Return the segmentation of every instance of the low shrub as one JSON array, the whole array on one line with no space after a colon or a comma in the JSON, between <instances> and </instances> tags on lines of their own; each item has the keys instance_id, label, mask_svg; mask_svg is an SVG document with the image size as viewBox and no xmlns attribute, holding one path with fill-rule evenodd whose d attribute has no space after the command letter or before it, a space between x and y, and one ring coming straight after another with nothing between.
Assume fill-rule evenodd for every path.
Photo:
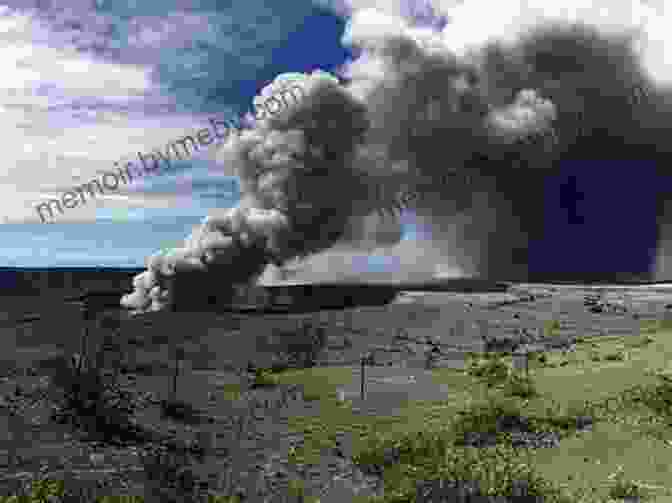
<instances>
[{"instance_id":1,"label":"low shrub","mask_svg":"<svg viewBox=\"0 0 672 503\"><path fill-rule=\"evenodd\" d=\"M605 361L624 361L626 357L625 358L625 353L621 350L613 352L612 352L605 355L604 358Z\"/></svg>"},{"instance_id":2,"label":"low shrub","mask_svg":"<svg viewBox=\"0 0 672 503\"><path fill-rule=\"evenodd\" d=\"M16 495L4 497L0 497L0 503L38 503L54 501L65 501L66 496L65 485L64 481L43 477L38 475L32 476L30 481L25 486L20 495Z\"/></svg>"},{"instance_id":3,"label":"low shrub","mask_svg":"<svg viewBox=\"0 0 672 503\"><path fill-rule=\"evenodd\" d=\"M580 404L572 404L565 410L560 410L558 406L547 408L545 421L554 428L560 428L566 431L570 431L583 428L593 423L594 407L589 403L585 402Z\"/></svg>"},{"instance_id":4,"label":"low shrub","mask_svg":"<svg viewBox=\"0 0 672 503\"><path fill-rule=\"evenodd\" d=\"M500 356L495 353L487 353L484 357L478 358L472 358L467 367L467 374L483 379L491 386L504 382L508 377L511 368L504 362Z\"/></svg>"},{"instance_id":5,"label":"low shrub","mask_svg":"<svg viewBox=\"0 0 672 503\"><path fill-rule=\"evenodd\" d=\"M639 348L647 346L655 341L656 340L652 337L647 335L647 336L640 337L639 340L636 340L630 344L630 347L635 348Z\"/></svg>"},{"instance_id":6,"label":"low shrub","mask_svg":"<svg viewBox=\"0 0 672 503\"><path fill-rule=\"evenodd\" d=\"M610 480L614 480L614 485L610 487L609 494L610 498L622 500L627 499L634 499L637 501L641 501L648 498L649 495L644 491L642 486L635 481L626 479L623 473L623 467L619 466L616 472L609 477Z\"/></svg>"},{"instance_id":7,"label":"low shrub","mask_svg":"<svg viewBox=\"0 0 672 503\"><path fill-rule=\"evenodd\" d=\"M128 424L128 419L135 409L135 404L132 394L122 389L113 376L103 374L101 370L92 365L90 361L83 361L79 355L75 354L69 359L62 357L60 363L55 362L51 382L60 392L56 400L57 404L52 417L59 422L68 422L97 434L118 433L118 427Z\"/></svg>"},{"instance_id":8,"label":"low shrub","mask_svg":"<svg viewBox=\"0 0 672 503\"><path fill-rule=\"evenodd\" d=\"M484 403L480 403L472 404L463 411L459 411L457 416L452 425L452 431L454 432L459 443L461 443L466 435L476 432L496 435L499 431L498 426L509 420L521 418L521 411L519 406L514 401L498 397L491 397Z\"/></svg>"},{"instance_id":9,"label":"low shrub","mask_svg":"<svg viewBox=\"0 0 672 503\"><path fill-rule=\"evenodd\" d=\"M560 330L561 329L561 325L559 321L557 320L550 320L548 321L547 321L544 328L545 328L544 332L546 337L552 337L557 334Z\"/></svg>"},{"instance_id":10,"label":"low shrub","mask_svg":"<svg viewBox=\"0 0 672 503\"><path fill-rule=\"evenodd\" d=\"M529 463L523 463L518 453L509 446L500 444L496 446L476 449L454 445L442 432L408 435L400 439L381 440L355 456L354 461L363 471L382 474L385 482L385 494L381 497L375 497L370 501L378 503L406 503L418 501L466 501L460 497L471 496L477 499L484 496L516 498L543 498L543 501L568 503L572 500L562 494L561 490L537 474Z\"/></svg>"},{"instance_id":11,"label":"low shrub","mask_svg":"<svg viewBox=\"0 0 672 503\"><path fill-rule=\"evenodd\" d=\"M305 402L316 401L320 400L322 397L319 393L313 392L308 392L303 394L303 399Z\"/></svg>"},{"instance_id":12,"label":"low shrub","mask_svg":"<svg viewBox=\"0 0 672 503\"><path fill-rule=\"evenodd\" d=\"M648 374L652 374L661 381L657 385L645 387L639 387L632 395L631 400L634 398L641 403L657 414L668 417L672 416L672 377L666 369L654 369L647 372Z\"/></svg>"},{"instance_id":13,"label":"low shrub","mask_svg":"<svg viewBox=\"0 0 672 503\"><path fill-rule=\"evenodd\" d=\"M145 486L145 492L154 498L147 501L155 501L185 503L201 501L201 492L202 482L199 477L190 466L192 462L191 454L184 449L180 449L164 443L164 444L155 445L145 451L142 457L142 462L147 482Z\"/></svg>"},{"instance_id":14,"label":"low shrub","mask_svg":"<svg viewBox=\"0 0 672 503\"><path fill-rule=\"evenodd\" d=\"M531 398L539 395L533 380L531 377L522 374L518 372L513 372L503 384L505 396L514 396L527 399L527 398Z\"/></svg>"},{"instance_id":15,"label":"low shrub","mask_svg":"<svg viewBox=\"0 0 672 503\"><path fill-rule=\"evenodd\" d=\"M254 377L251 383L251 389L262 388L275 387L279 384L279 380L278 376L269 369L256 369L255 372Z\"/></svg>"}]
</instances>

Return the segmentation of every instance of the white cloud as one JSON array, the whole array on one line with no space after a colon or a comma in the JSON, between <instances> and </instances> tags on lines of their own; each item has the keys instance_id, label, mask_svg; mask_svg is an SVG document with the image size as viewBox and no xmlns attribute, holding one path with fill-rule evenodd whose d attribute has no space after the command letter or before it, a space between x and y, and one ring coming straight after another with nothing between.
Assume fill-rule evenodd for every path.
<instances>
[{"instance_id":1,"label":"white cloud","mask_svg":"<svg viewBox=\"0 0 672 503\"><path fill-rule=\"evenodd\" d=\"M176 113L156 115L147 112L144 105L160 103L171 104L172 100L163 96L164 89L152 82L150 77L153 67L104 61L77 51L46 23L30 12L20 12L5 8L0 16L0 129L5 147L0 172L1 194L0 209L7 220L21 220L36 213L32 206L42 192L58 193L77 183L92 180L101 171L113 169L115 161L130 160L137 162L137 152L147 152L208 126L207 117ZM96 214L87 208L81 212L81 217L94 219ZM117 203L124 203L127 197L120 194L116 196Z\"/></svg>"},{"instance_id":2,"label":"white cloud","mask_svg":"<svg viewBox=\"0 0 672 503\"><path fill-rule=\"evenodd\" d=\"M644 65L654 79L660 81L672 81L672 72L665 60L672 52L672 40L669 29L672 19L663 6L654 7L637 0L631 1L594 0L590 2L579 0L556 2L549 0L503 0L496 2L485 0L468 0L459 5L442 9L452 20L443 30L443 39L453 50L459 53L470 47L482 45L487 41L497 40L511 42L521 33L537 25L554 21L581 22L597 27L603 34L641 33L641 39L635 46L640 50Z\"/></svg>"},{"instance_id":3,"label":"white cloud","mask_svg":"<svg viewBox=\"0 0 672 503\"><path fill-rule=\"evenodd\" d=\"M338 12L346 14L354 10L374 8L388 14L409 16L412 11L431 5L434 12L448 17L448 24L442 29L443 42L456 53L463 54L470 48L477 48L490 41L512 42L522 33L534 26L553 21L580 22L596 26L604 34L641 33L642 37L635 45L641 52L643 65L653 79L659 82L672 82L672 67L670 63L672 51L672 37L669 30L672 25L672 11L660 0L650 0L646 2L639 0L616 1L612 0L569 0L563 1L549 0L419 0L411 2L404 0L389 1L385 0L324 0L318 3L330 5Z\"/></svg>"}]
</instances>

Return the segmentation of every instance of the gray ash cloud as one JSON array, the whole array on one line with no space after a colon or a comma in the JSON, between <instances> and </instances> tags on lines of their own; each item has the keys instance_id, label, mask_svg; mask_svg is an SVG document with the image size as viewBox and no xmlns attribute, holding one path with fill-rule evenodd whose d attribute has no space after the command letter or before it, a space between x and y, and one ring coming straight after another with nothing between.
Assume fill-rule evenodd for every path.
<instances>
[{"instance_id":1,"label":"gray ash cloud","mask_svg":"<svg viewBox=\"0 0 672 503\"><path fill-rule=\"evenodd\" d=\"M665 132L672 110L669 91L657 87L645 74L629 40L584 24L547 24L521 34L513 43L492 43L458 56L443 43L438 28L414 26L403 19L368 9L354 11L342 42L356 49L357 57L343 67L338 78L324 72L281 75L261 92L260 100L291 82L300 84L305 92L301 102L230 137L224 148L224 161L233 165L241 181L241 200L238 206L207 217L179 249L150 258L147 271L134 280L135 291L123 299L122 305L139 311L165 309L172 301L170 276L188 275L190 271L211 272L222 285L256 282L269 264L280 265L376 234L367 218L376 213L398 214L402 208L420 225L430 229L433 251L458 267L464 275L476 274L501 279L526 279L529 271L529 243L544 234L542 212L544 180L566 159L667 159L672 146ZM395 232L384 231L387 246Z\"/></svg>"}]
</instances>

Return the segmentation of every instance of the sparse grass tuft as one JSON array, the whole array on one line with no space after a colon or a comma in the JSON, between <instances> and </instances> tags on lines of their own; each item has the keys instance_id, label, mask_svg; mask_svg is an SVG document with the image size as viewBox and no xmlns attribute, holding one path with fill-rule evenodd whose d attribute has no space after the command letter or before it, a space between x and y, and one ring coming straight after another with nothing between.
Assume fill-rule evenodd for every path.
<instances>
[{"instance_id":1,"label":"sparse grass tuft","mask_svg":"<svg viewBox=\"0 0 672 503\"><path fill-rule=\"evenodd\" d=\"M618 351L608 353L604 355L604 360L607 361L624 361L626 357L625 358L625 354L622 350L618 350Z\"/></svg>"},{"instance_id":2,"label":"sparse grass tuft","mask_svg":"<svg viewBox=\"0 0 672 503\"><path fill-rule=\"evenodd\" d=\"M519 418L521 413L520 409L514 401L491 397L484 403L479 403L468 406L465 410L458 412L458 416L453 423L452 427L458 441L461 442L467 434L474 432L493 434L497 434L499 421L506 420L509 418Z\"/></svg>"},{"instance_id":3,"label":"sparse grass tuft","mask_svg":"<svg viewBox=\"0 0 672 503\"><path fill-rule=\"evenodd\" d=\"M656 413L667 418L672 418L672 379L667 371L660 369L651 371L660 381L658 385L646 387L640 387L636 390L636 394L632 393L630 399L635 399L639 401Z\"/></svg>"},{"instance_id":4,"label":"sparse grass tuft","mask_svg":"<svg viewBox=\"0 0 672 503\"><path fill-rule=\"evenodd\" d=\"M486 381L490 387L504 382L508 377L510 370L509 366L504 362L501 356L496 353L487 353L482 357L472 358L467 367L467 373L472 376L480 378Z\"/></svg>"},{"instance_id":5,"label":"sparse grass tuft","mask_svg":"<svg viewBox=\"0 0 672 503\"><path fill-rule=\"evenodd\" d=\"M608 477L610 480L614 480L614 485L609 490L609 497L613 499L634 499L637 501L642 501L648 499L649 496L642 486L636 481L624 478L623 467L619 466L616 472Z\"/></svg>"},{"instance_id":6,"label":"sparse grass tuft","mask_svg":"<svg viewBox=\"0 0 672 503\"><path fill-rule=\"evenodd\" d=\"M269 369L256 369L254 377L250 386L254 389L259 388L270 388L278 386L279 381L278 376Z\"/></svg>"},{"instance_id":7,"label":"sparse grass tuft","mask_svg":"<svg viewBox=\"0 0 672 503\"><path fill-rule=\"evenodd\" d=\"M504 383L504 393L508 396L514 396L527 399L538 396L538 392L533 380L530 376L524 375L518 372L515 372L510 375L508 379Z\"/></svg>"},{"instance_id":8,"label":"sparse grass tuft","mask_svg":"<svg viewBox=\"0 0 672 503\"><path fill-rule=\"evenodd\" d=\"M106 375L90 361L82 360L78 354L69 359L63 357L56 367L51 383L58 391L56 400L57 405L52 418L61 423L70 423L94 435L110 439L119 435L129 426L129 418L136 408L132 395L120 387L114 376Z\"/></svg>"},{"instance_id":9,"label":"sparse grass tuft","mask_svg":"<svg viewBox=\"0 0 672 503\"><path fill-rule=\"evenodd\" d=\"M552 337L558 334L561 328L561 324L560 324L559 320L550 320L545 323L544 329L544 333L545 337Z\"/></svg>"}]
</instances>

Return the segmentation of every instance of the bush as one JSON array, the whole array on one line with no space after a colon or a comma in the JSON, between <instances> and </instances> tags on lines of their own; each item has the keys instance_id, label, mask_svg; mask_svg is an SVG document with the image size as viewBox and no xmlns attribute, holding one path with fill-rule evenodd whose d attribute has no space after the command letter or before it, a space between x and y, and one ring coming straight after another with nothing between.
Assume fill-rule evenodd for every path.
<instances>
[{"instance_id":1,"label":"bush","mask_svg":"<svg viewBox=\"0 0 672 503\"><path fill-rule=\"evenodd\" d=\"M364 471L384 475L386 495L370 500L379 503L406 503L418 501L466 501L458 495L484 496L515 497L541 497L543 501L565 502L574 501L563 497L559 488L541 478L529 464L522 463L515 450L505 445L498 445L490 448L476 449L455 446L443 432L433 433L422 432L398 438L381 439L371 443L369 447L356 455L352 460Z\"/></svg>"},{"instance_id":2,"label":"bush","mask_svg":"<svg viewBox=\"0 0 672 503\"><path fill-rule=\"evenodd\" d=\"M512 373L504 384L504 391L507 396L516 396L522 398L531 398L539 395L532 379L528 376L517 373Z\"/></svg>"},{"instance_id":3,"label":"bush","mask_svg":"<svg viewBox=\"0 0 672 503\"><path fill-rule=\"evenodd\" d=\"M552 427L559 428L568 431L572 431L578 429L582 429L594 422L593 418L594 408L589 403L585 402L580 404L575 403L571 404L564 412L557 409L547 408L547 421Z\"/></svg>"},{"instance_id":4,"label":"bush","mask_svg":"<svg viewBox=\"0 0 672 503\"><path fill-rule=\"evenodd\" d=\"M189 466L191 462L189 453L165 444L153 446L143 454L142 459L143 468L147 478L146 492L157 498L155 501L188 503L200 501L199 492L200 481L198 476Z\"/></svg>"},{"instance_id":5,"label":"bush","mask_svg":"<svg viewBox=\"0 0 672 503\"><path fill-rule=\"evenodd\" d=\"M559 321L557 320L551 320L547 322L546 321L545 330L545 335L548 337L553 337L561 329L561 325Z\"/></svg>"},{"instance_id":6,"label":"bush","mask_svg":"<svg viewBox=\"0 0 672 503\"><path fill-rule=\"evenodd\" d=\"M458 417L454 422L452 427L458 441L462 442L467 434L475 432L489 434L498 434L498 426L508 419L515 419L521 417L521 411L518 405L509 400L491 397L486 403L480 403L470 406L465 410L458 412Z\"/></svg>"},{"instance_id":7,"label":"bush","mask_svg":"<svg viewBox=\"0 0 672 503\"><path fill-rule=\"evenodd\" d=\"M54 480L49 478L45 478L39 476L32 476L30 481L24 488L20 495L15 495L7 497L0 497L0 502L23 503L38 503L56 501L65 501L66 493L63 480Z\"/></svg>"},{"instance_id":8,"label":"bush","mask_svg":"<svg viewBox=\"0 0 672 503\"><path fill-rule=\"evenodd\" d=\"M537 361L543 366L545 366L549 363L549 359L547 354L544 352L540 352L537 357Z\"/></svg>"},{"instance_id":9,"label":"bush","mask_svg":"<svg viewBox=\"0 0 672 503\"><path fill-rule=\"evenodd\" d=\"M638 348L647 346L652 343L656 340L650 336L646 336L642 337L631 344L629 345L634 348Z\"/></svg>"},{"instance_id":10,"label":"bush","mask_svg":"<svg viewBox=\"0 0 672 503\"><path fill-rule=\"evenodd\" d=\"M635 499L639 501L646 498L647 494L643 491L641 486L637 482L630 480L624 478L622 466L619 466L616 473L612 474L608 479L615 479L615 484L609 489L609 496L613 499Z\"/></svg>"},{"instance_id":11,"label":"bush","mask_svg":"<svg viewBox=\"0 0 672 503\"><path fill-rule=\"evenodd\" d=\"M508 377L510 370L509 366L496 354L489 354L484 358L478 358L472 359L467 369L468 374L483 379L491 386L504 382Z\"/></svg>"},{"instance_id":12,"label":"bush","mask_svg":"<svg viewBox=\"0 0 672 503\"><path fill-rule=\"evenodd\" d=\"M321 399L322 397L319 393L313 392L303 393L303 400L306 402L317 401Z\"/></svg>"},{"instance_id":13,"label":"bush","mask_svg":"<svg viewBox=\"0 0 672 503\"><path fill-rule=\"evenodd\" d=\"M667 370L658 369L646 372L654 375L661 381L657 385L645 388L641 388L637 391L637 395L638 400L651 410L660 415L667 416L672 416L672 378Z\"/></svg>"},{"instance_id":14,"label":"bush","mask_svg":"<svg viewBox=\"0 0 672 503\"><path fill-rule=\"evenodd\" d=\"M271 370L267 369L256 369L251 385L252 388L269 387L274 387L278 385L279 381L278 376L274 374Z\"/></svg>"},{"instance_id":15,"label":"bush","mask_svg":"<svg viewBox=\"0 0 672 503\"><path fill-rule=\"evenodd\" d=\"M604 356L605 361L623 361L625 360L625 356L624 352L619 350L615 352L609 353Z\"/></svg>"},{"instance_id":16,"label":"bush","mask_svg":"<svg viewBox=\"0 0 672 503\"><path fill-rule=\"evenodd\" d=\"M121 387L118 383L115 375L106 375L89 359L81 357L77 352L69 358L63 356L52 359L49 363L52 371L51 381L52 389L57 392L55 399L56 404L51 418L58 422L71 424L93 435L109 440L128 434L135 437L137 432L135 427L131 424L130 417L135 411L136 403L132 394Z\"/></svg>"}]
</instances>

